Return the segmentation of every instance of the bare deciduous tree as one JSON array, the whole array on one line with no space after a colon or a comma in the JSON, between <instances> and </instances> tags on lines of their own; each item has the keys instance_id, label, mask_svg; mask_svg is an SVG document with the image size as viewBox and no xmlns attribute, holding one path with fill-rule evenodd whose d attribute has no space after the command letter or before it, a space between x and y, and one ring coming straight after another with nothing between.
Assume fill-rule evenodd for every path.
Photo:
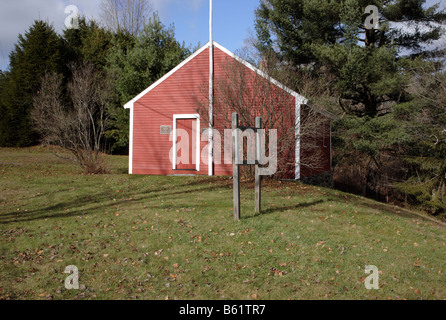
<instances>
[{"instance_id":1,"label":"bare deciduous tree","mask_svg":"<svg viewBox=\"0 0 446 320\"><path fill-rule=\"evenodd\" d=\"M284 177L294 168L296 140L296 132L300 141L301 150L306 150L300 161L301 168L321 169L323 162L322 154L316 142L322 139L323 131L321 129L326 118L309 106L304 106L299 126L300 130L296 131L295 104L293 97L286 91L281 88L266 76L252 71L236 60L228 60L221 66L225 71L225 75L215 80L214 89L214 119L215 129L219 130L230 129L232 124L231 114L236 111L239 115L240 127L254 127L255 117L260 116L263 120L263 126L266 130L271 129L277 129L278 138L277 143L278 166L277 177ZM209 122L208 96L208 85L202 84L202 97L197 99L198 111L204 121ZM266 148L269 145L267 136Z\"/></svg>"},{"instance_id":2,"label":"bare deciduous tree","mask_svg":"<svg viewBox=\"0 0 446 320\"><path fill-rule=\"evenodd\" d=\"M36 129L40 133L43 143L61 147L71 152L74 156L73 160L81 166L85 173L94 174L107 173L100 151L103 137L107 122L106 107L110 98L110 85L108 80L97 73L91 64L84 63L79 65L71 65L72 78L67 87L71 103L64 103L62 96L62 77L55 73L47 74L43 77L40 91L34 99L31 117Z\"/></svg>"},{"instance_id":3,"label":"bare deciduous tree","mask_svg":"<svg viewBox=\"0 0 446 320\"><path fill-rule=\"evenodd\" d=\"M147 0L102 0L101 5L101 18L107 27L115 32L120 31L125 31L133 35L137 35L141 31L144 26L145 22L149 17L153 11L151 3Z\"/></svg>"}]
</instances>

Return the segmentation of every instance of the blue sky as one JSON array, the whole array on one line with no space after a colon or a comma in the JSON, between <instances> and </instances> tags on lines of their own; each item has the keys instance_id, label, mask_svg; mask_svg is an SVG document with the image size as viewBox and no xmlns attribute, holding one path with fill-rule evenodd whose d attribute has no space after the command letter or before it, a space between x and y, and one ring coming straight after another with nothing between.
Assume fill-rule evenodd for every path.
<instances>
[{"instance_id":1,"label":"blue sky","mask_svg":"<svg viewBox=\"0 0 446 320\"><path fill-rule=\"evenodd\" d=\"M214 40L228 49L233 52L243 47L245 39L249 36L249 32L254 32L255 9L259 6L259 0L213 0L213 20ZM175 27L177 40L186 42L186 44L191 44L195 45L199 42L204 45L209 39L209 0L199 0L196 7L189 5L185 2L161 10L160 14L162 21L166 24L174 23Z\"/></svg>"},{"instance_id":2,"label":"blue sky","mask_svg":"<svg viewBox=\"0 0 446 320\"><path fill-rule=\"evenodd\" d=\"M64 21L69 14L65 14L65 7L69 5L76 5L83 14L90 18L99 19L100 7L100 0L0 0L0 69L5 70L9 62L9 54L13 48L19 34L23 34L31 25L35 19L41 19L52 22L57 32L61 32L64 28ZM153 7L159 14L161 19L166 26L174 23L177 41L183 42L187 45L196 46L199 42L204 45L209 39L209 0L152 0ZM213 0L214 14L214 40L233 52L243 47L244 41L249 35L250 30L254 32L254 12L261 0Z\"/></svg>"}]
</instances>

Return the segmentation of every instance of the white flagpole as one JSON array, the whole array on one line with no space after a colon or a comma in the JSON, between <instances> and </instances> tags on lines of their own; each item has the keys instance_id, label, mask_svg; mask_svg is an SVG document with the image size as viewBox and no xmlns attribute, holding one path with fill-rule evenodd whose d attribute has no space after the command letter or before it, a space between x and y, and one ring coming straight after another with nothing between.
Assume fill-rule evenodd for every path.
<instances>
[{"instance_id":1,"label":"white flagpole","mask_svg":"<svg viewBox=\"0 0 446 320\"><path fill-rule=\"evenodd\" d=\"M210 64L209 69L209 133L208 135L209 139L208 152L209 150L208 168L209 168L208 172L209 176L213 176L214 171L213 170L213 150L214 146L213 139L213 112L214 96L213 98L214 92L214 68L213 45L213 2L214 1L210 0L210 12L209 27L210 37L209 60Z\"/></svg>"}]
</instances>

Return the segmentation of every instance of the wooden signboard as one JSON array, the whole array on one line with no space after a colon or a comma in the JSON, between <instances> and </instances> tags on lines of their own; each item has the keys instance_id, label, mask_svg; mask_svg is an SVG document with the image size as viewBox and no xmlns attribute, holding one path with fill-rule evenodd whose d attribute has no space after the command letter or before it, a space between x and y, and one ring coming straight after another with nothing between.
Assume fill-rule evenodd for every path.
<instances>
[{"instance_id":1,"label":"wooden signboard","mask_svg":"<svg viewBox=\"0 0 446 320\"><path fill-rule=\"evenodd\" d=\"M261 178L259 165L260 153L261 151L260 134L259 130L262 129L262 117L256 117L255 122L255 127L239 127L238 113L232 113L232 152L233 174L233 194L234 216L234 220L240 220L240 165L253 165L247 161L242 160L244 159L239 159L240 155L240 145L238 144L244 142L239 140L239 133L245 130L253 130L255 133L255 173L255 213L261 213Z\"/></svg>"}]
</instances>

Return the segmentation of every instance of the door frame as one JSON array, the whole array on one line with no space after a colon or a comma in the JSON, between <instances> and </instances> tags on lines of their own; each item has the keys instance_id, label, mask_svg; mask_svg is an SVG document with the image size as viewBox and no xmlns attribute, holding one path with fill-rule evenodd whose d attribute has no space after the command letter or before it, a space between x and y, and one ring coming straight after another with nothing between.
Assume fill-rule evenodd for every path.
<instances>
[{"instance_id":1,"label":"door frame","mask_svg":"<svg viewBox=\"0 0 446 320\"><path fill-rule=\"evenodd\" d=\"M177 170L177 119L196 119L197 126L196 135L196 171L200 171L200 145L201 139L200 134L201 136L200 127L200 114L174 114L173 117L173 149L172 147L173 153L172 162L173 166L173 170Z\"/></svg>"}]
</instances>

